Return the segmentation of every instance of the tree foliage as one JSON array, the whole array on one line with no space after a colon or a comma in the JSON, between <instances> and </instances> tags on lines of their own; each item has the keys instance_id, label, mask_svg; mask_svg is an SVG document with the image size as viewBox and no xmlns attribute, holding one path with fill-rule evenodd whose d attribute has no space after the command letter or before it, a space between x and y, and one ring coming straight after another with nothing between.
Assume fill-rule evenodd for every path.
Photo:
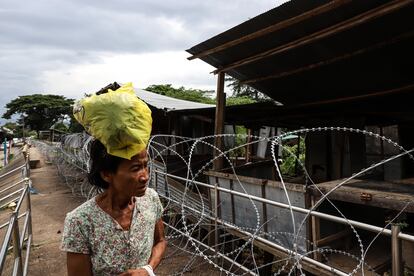
<instances>
[{"instance_id":1,"label":"tree foliage","mask_svg":"<svg viewBox=\"0 0 414 276\"><path fill-rule=\"evenodd\" d=\"M208 104L215 104L216 102L215 98L211 98L206 96L209 91L202 90L198 89L188 89L184 87L175 88L170 84L162 84L158 85L152 85L148 86L145 90L159 94L174 98L196 102ZM255 103L257 101L252 98L248 96L234 95L233 96L226 98L226 106L235 105Z\"/></svg>"},{"instance_id":2,"label":"tree foliage","mask_svg":"<svg viewBox=\"0 0 414 276\"><path fill-rule=\"evenodd\" d=\"M204 95L208 92L198 89L187 89L182 86L178 88L174 88L171 84L160 84L158 85L152 85L148 86L145 90L159 94L174 98L185 100L202 103L210 104L214 104L215 100Z\"/></svg>"},{"instance_id":3,"label":"tree foliage","mask_svg":"<svg viewBox=\"0 0 414 276\"><path fill-rule=\"evenodd\" d=\"M67 115L71 114L71 108L73 104L73 99L68 99L63 96L57 95L52 95L34 94L32 95L20 96L7 104L6 107L7 111L3 114L3 118L9 119L14 115L20 115L18 122L27 126L39 133L40 130L48 129L56 122L63 119Z\"/></svg>"},{"instance_id":4,"label":"tree foliage","mask_svg":"<svg viewBox=\"0 0 414 276\"><path fill-rule=\"evenodd\" d=\"M18 123L12 122L7 122L2 126L13 131L13 136L16 137L22 137L22 127L17 124Z\"/></svg>"},{"instance_id":5,"label":"tree foliage","mask_svg":"<svg viewBox=\"0 0 414 276\"><path fill-rule=\"evenodd\" d=\"M76 133L83 132L85 130L83 126L79 123L78 122L74 117L72 112L69 114L70 118L70 122L68 130L71 133Z\"/></svg>"},{"instance_id":6,"label":"tree foliage","mask_svg":"<svg viewBox=\"0 0 414 276\"><path fill-rule=\"evenodd\" d=\"M297 143L293 145L283 145L282 158L282 162L280 166L281 172L283 175L292 176L297 176L297 175L302 173L303 172L303 168L299 163L297 167L296 165L297 161L297 155L298 145ZM305 144L305 139L302 137L300 137L300 144L299 160L302 165L306 164L305 163L305 151L306 153ZM295 170L298 169L298 171Z\"/></svg>"},{"instance_id":7,"label":"tree foliage","mask_svg":"<svg viewBox=\"0 0 414 276\"><path fill-rule=\"evenodd\" d=\"M256 101L253 99L249 97L245 96L231 96L233 97L228 97L226 100L226 106L238 105L247 104L255 103Z\"/></svg>"},{"instance_id":8,"label":"tree foliage","mask_svg":"<svg viewBox=\"0 0 414 276\"><path fill-rule=\"evenodd\" d=\"M237 79L236 79L229 76L226 77L227 87L231 88L233 93L233 97L237 97L236 98L240 97L253 99L255 102L262 101L266 101L271 100L270 98L257 90L247 85L243 84Z\"/></svg>"},{"instance_id":9,"label":"tree foliage","mask_svg":"<svg viewBox=\"0 0 414 276\"><path fill-rule=\"evenodd\" d=\"M68 132L69 128L69 127L62 122L58 122L53 125L53 129L64 132Z\"/></svg>"}]
</instances>

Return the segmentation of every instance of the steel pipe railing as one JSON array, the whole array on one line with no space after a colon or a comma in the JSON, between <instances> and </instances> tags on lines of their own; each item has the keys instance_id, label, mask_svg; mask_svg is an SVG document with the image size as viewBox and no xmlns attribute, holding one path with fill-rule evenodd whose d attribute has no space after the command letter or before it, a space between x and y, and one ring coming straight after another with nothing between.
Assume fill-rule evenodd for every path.
<instances>
[{"instance_id":1,"label":"steel pipe railing","mask_svg":"<svg viewBox=\"0 0 414 276\"><path fill-rule=\"evenodd\" d=\"M17 171L22 169L28 165L26 163L8 172L1 175L0 174L0 179L5 177L6 176L7 176Z\"/></svg>"},{"instance_id":2,"label":"steel pipe railing","mask_svg":"<svg viewBox=\"0 0 414 276\"><path fill-rule=\"evenodd\" d=\"M357 221L351 220L317 211L312 211L308 209L294 206L290 206L287 204L282 203L259 197L250 195L220 187L217 186L217 190L242 197L251 199L259 202L286 209L292 208L292 210L301 213L307 214L334 222L353 226L357 228L365 230L376 233L380 233L391 237L391 230ZM406 234L400 232L397 237L401 239L407 241L414 242L414 236ZM209 188L213 190L216 189L214 185L209 184L197 181L190 181L194 184ZM173 178L184 181L189 181L188 179L166 173L160 171L156 171L156 172L167 176Z\"/></svg>"},{"instance_id":3,"label":"steel pipe railing","mask_svg":"<svg viewBox=\"0 0 414 276\"><path fill-rule=\"evenodd\" d=\"M15 208L8 222L0 225L0 229L7 227L6 233L0 250L0 275L3 274L5 266L5 261L9 251L12 250L14 262L13 263L12 275L22 276L26 276L28 272L28 268L30 252L32 241L32 227L31 210L30 191L31 183L30 179L25 176L29 176L28 159L25 164L16 168L11 171L0 176L0 178L15 173L19 173L22 169L22 176L24 179L10 185L0 191L0 193L6 192L16 187L20 184L24 186L1 198L0 202L4 201L18 194L18 196L7 202L1 205L1 207L7 206L11 203L17 201ZM25 217L21 233L19 230L19 219ZM26 199L26 209L24 213L19 214L21 207ZM25 248L26 251L25 256L22 256L22 252ZM11 242L13 246L9 246Z\"/></svg>"},{"instance_id":4,"label":"steel pipe railing","mask_svg":"<svg viewBox=\"0 0 414 276\"><path fill-rule=\"evenodd\" d=\"M259 202L286 209L291 209L296 212L307 214L330 221L353 226L357 228L366 230L375 233L385 235L391 237L393 262L393 271L400 271L401 267L401 245L401 240L405 240L410 242L414 242L414 236L402 233L398 227L398 229L393 226L393 230L388 229L353 220L351 220L317 211L312 211L308 209L294 206L247 194L205 183L198 181L191 181L191 183L205 187L217 193L219 191L246 198ZM290 255L296 256L305 261L320 268L331 272L337 275L349 275L344 272L313 259L276 244L262 237L254 236L254 239L263 243L270 247ZM198 210L191 210L222 225L233 229L246 236L253 237L252 233L238 229L238 228L221 220L216 213L214 217L205 213L201 214ZM159 174L168 177L179 180L188 182L189 179L170 174L159 170L154 170L155 175ZM214 200L215 210L217 210L220 203ZM159 179L160 177L155 178Z\"/></svg>"}]
</instances>

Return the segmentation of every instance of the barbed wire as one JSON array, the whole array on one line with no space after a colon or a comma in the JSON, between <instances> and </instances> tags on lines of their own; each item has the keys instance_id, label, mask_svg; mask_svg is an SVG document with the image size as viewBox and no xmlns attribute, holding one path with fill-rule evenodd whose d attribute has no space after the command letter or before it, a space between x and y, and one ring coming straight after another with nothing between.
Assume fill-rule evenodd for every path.
<instances>
[{"instance_id":1,"label":"barbed wire","mask_svg":"<svg viewBox=\"0 0 414 276\"><path fill-rule=\"evenodd\" d=\"M371 240L368 236L363 238L344 213L329 197L350 182L394 160L407 156L413 161L412 149L407 150L391 139L370 131L343 127L317 127L291 131L272 137L262 137L251 135L224 134L193 138L171 135L155 135L151 137L148 148L150 176L149 186L157 190L165 205L164 220L167 224L167 238L172 242L174 249L173 254L167 255L166 259L174 258L177 252L189 254L192 256L186 265L178 271L172 271L170 275L178 275L206 263L216 268L220 274L233 275L242 275L246 274L257 275L266 267L275 275L298 273L305 276L305 257L320 253L326 265L335 265L328 256L339 255L345 256L355 265L348 274L352 275L369 273L378 275L367 261L367 254L377 240L381 233L376 234ZM306 169L305 165L297 157L284 143L284 138L293 135L307 135L311 133L327 133L346 133L376 139L393 147L398 153L370 165L341 180L330 190L325 193L320 189ZM254 200L255 193L239 176L230 156L241 148L257 144L264 141L270 145L270 154L281 190L278 194L278 201L288 205L288 215L281 216L281 211L273 216L268 213L265 219L263 215L263 204ZM56 165L59 174L74 194L90 199L101 191L88 183L86 175L90 167L89 147L93 138L84 133L66 135L61 142L53 145L38 141L31 142L45 155L46 160ZM316 211L324 202L348 223L344 229L350 229L359 249L359 255L336 248L320 247L312 241L306 233L305 228L311 221L312 212ZM214 206L214 194L199 182L206 179L204 173L211 168L213 163L221 157L228 167L226 173L232 176L232 190L247 195L243 199L238 197L239 202L243 202L246 212L243 216L244 220L230 220L222 215L216 215L218 209L223 210L230 208L225 200L217 200L217 206ZM293 198L281 169L280 157L277 150L280 146L300 167L308 187L317 190L319 199L308 209L308 213L301 215L294 210ZM264 263L264 253L255 245L259 239L265 239L271 243L284 247L289 253L283 258ZM237 138L249 141L225 150L214 147L214 139ZM216 156L197 162L196 155L200 148L207 149L211 156L216 152ZM383 226L383 230L387 229L413 202L409 200L401 210ZM173 156L176 163L173 167L181 169L181 173L177 175L180 180L170 178L174 175L168 163ZM173 181L178 181L178 185L169 185ZM235 207L231 206L234 218ZM278 231L270 230L280 227ZM195 258L202 260L195 262Z\"/></svg>"}]
</instances>

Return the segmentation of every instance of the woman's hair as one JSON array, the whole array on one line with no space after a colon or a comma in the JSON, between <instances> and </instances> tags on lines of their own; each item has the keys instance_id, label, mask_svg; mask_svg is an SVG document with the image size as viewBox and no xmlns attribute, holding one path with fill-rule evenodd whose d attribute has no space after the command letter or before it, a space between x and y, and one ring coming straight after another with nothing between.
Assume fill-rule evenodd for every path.
<instances>
[{"instance_id":1,"label":"woman's hair","mask_svg":"<svg viewBox=\"0 0 414 276\"><path fill-rule=\"evenodd\" d=\"M105 171L115 173L117 170L120 164L124 159L119 157L108 154L105 147L99 140L96 139L92 141L90 148L90 154L91 162L90 171L88 174L88 179L89 183L100 188L106 189L109 187L109 183L102 178L100 172Z\"/></svg>"}]
</instances>

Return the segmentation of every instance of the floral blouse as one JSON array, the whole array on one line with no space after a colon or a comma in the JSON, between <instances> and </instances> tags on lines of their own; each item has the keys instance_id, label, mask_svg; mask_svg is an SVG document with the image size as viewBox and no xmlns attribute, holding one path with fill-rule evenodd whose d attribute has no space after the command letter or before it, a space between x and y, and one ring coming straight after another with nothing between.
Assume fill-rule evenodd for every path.
<instances>
[{"instance_id":1,"label":"floral blouse","mask_svg":"<svg viewBox=\"0 0 414 276\"><path fill-rule=\"evenodd\" d=\"M125 230L107 213L96 204L96 197L89 200L66 215L64 230L62 239L61 250L68 252L89 254L91 258L93 275L117 275L131 269L135 269L143 266L147 264L151 254L153 245L155 224L162 216L163 208L155 190L147 188L145 195L136 199L131 225L129 231Z\"/></svg>"}]
</instances>

